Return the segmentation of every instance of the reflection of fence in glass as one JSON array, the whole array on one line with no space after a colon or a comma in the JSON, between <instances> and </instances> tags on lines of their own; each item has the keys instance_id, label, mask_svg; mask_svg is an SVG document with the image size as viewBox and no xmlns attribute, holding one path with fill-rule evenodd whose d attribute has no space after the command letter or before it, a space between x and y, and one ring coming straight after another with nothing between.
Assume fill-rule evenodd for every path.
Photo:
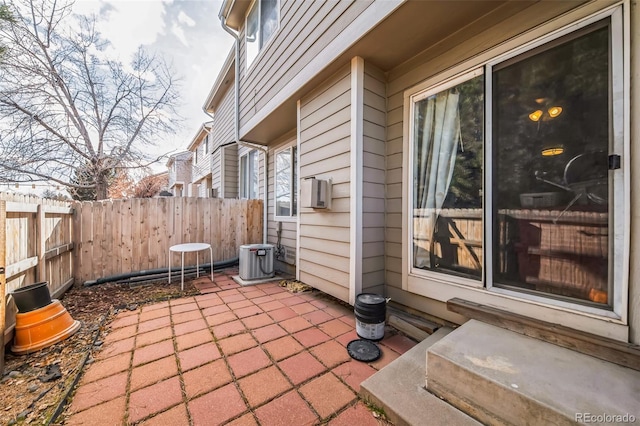
<instances>
[{"instance_id":1,"label":"reflection of fence in glass","mask_svg":"<svg viewBox=\"0 0 640 426\"><path fill-rule=\"evenodd\" d=\"M549 210L500 210L499 215L499 227L509 234L501 238L499 250L502 262L498 265L497 279L502 283L526 289L583 300L606 304L608 300L608 213L571 211L566 213L554 224L559 211Z\"/></svg>"},{"instance_id":2,"label":"reflection of fence in glass","mask_svg":"<svg viewBox=\"0 0 640 426\"><path fill-rule=\"evenodd\" d=\"M483 234L482 209L445 209L441 210L435 221L435 227L432 221L433 215L423 209L414 209L414 266L433 270L446 271L472 278L481 279L483 260L482 242ZM428 256L429 262L424 261Z\"/></svg>"},{"instance_id":3,"label":"reflection of fence in glass","mask_svg":"<svg viewBox=\"0 0 640 426\"><path fill-rule=\"evenodd\" d=\"M570 211L565 213L559 221L553 222L561 211L524 209L520 210L499 210L494 255L495 274L494 285L501 285L593 302L607 304L609 300L608 289L608 213ZM483 265L483 226L481 209L443 209L437 217L433 234L432 214L422 209L414 209L413 225L414 247L414 267L480 279ZM429 262L423 261L428 256Z\"/></svg>"}]
</instances>

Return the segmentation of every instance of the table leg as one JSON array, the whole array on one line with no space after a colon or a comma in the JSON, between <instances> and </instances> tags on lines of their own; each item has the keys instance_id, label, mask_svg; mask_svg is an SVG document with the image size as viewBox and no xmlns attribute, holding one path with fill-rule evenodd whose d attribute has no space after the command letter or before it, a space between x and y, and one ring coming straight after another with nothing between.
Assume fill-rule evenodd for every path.
<instances>
[{"instance_id":1,"label":"table leg","mask_svg":"<svg viewBox=\"0 0 640 426\"><path fill-rule=\"evenodd\" d=\"M171 281L171 251L169 250L168 268L169 269L168 276L168 282L170 285Z\"/></svg>"},{"instance_id":2,"label":"table leg","mask_svg":"<svg viewBox=\"0 0 640 426\"><path fill-rule=\"evenodd\" d=\"M209 250L210 250L211 274L211 279L213 283L214 277L214 266L213 259L212 248L210 245Z\"/></svg>"},{"instance_id":3,"label":"table leg","mask_svg":"<svg viewBox=\"0 0 640 426\"><path fill-rule=\"evenodd\" d=\"M196 271L196 275L198 279L199 277L199 252L196 252L196 267L197 265Z\"/></svg>"},{"instance_id":4,"label":"table leg","mask_svg":"<svg viewBox=\"0 0 640 426\"><path fill-rule=\"evenodd\" d=\"M181 291L183 291L184 287L184 252L182 252L181 255Z\"/></svg>"}]
</instances>

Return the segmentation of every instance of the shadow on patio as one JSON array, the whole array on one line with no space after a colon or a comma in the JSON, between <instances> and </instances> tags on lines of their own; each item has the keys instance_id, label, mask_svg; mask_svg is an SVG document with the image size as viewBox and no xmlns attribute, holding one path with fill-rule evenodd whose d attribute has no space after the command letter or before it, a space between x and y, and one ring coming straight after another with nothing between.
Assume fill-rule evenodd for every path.
<instances>
[{"instance_id":1,"label":"shadow on patio","mask_svg":"<svg viewBox=\"0 0 640 426\"><path fill-rule=\"evenodd\" d=\"M198 425L221 424L250 425L295 425L327 423L331 425L376 425L382 423L358 398L360 383L413 346L415 342L388 329L380 345L383 357L369 364L350 359L345 348L348 342L356 338L353 309L318 291L293 294L275 282L242 287L230 278L238 271L229 269L215 274L214 283L206 276L193 282L201 294L144 306L132 311L120 312L111 323L101 351L95 354L95 361L87 367L65 414L67 425L143 424L148 425Z\"/></svg>"}]
</instances>

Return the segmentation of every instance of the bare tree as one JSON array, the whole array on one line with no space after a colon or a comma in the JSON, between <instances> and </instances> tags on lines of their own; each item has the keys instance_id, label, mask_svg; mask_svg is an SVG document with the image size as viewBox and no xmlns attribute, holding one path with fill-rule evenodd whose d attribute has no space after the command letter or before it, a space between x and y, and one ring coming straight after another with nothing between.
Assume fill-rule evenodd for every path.
<instances>
[{"instance_id":1,"label":"bare tree","mask_svg":"<svg viewBox=\"0 0 640 426\"><path fill-rule=\"evenodd\" d=\"M71 15L72 4L66 0L16 0L8 5L14 19L0 28L0 45L7 46L0 72L0 180L22 182L38 180L52 181L65 186L70 190L94 189L97 199L106 198L110 178L117 175L116 169L143 167L159 159L147 154L160 136L175 132L180 120L175 110L179 99L177 81L170 67L162 58L151 55L140 47L128 64L106 56L107 43L96 29L96 18ZM83 180L74 179L78 167L90 176Z\"/></svg>"},{"instance_id":2,"label":"bare tree","mask_svg":"<svg viewBox=\"0 0 640 426\"><path fill-rule=\"evenodd\" d=\"M162 190L168 186L168 173L159 173L161 174L150 175L143 177L135 186L133 192L133 196L137 198L150 198L159 195Z\"/></svg>"},{"instance_id":3,"label":"bare tree","mask_svg":"<svg viewBox=\"0 0 640 426\"><path fill-rule=\"evenodd\" d=\"M11 22L14 20L13 19L10 12L8 7L5 5L0 5L0 26L4 24L3 23L7 22ZM0 44L0 60L6 48Z\"/></svg>"},{"instance_id":4,"label":"bare tree","mask_svg":"<svg viewBox=\"0 0 640 426\"><path fill-rule=\"evenodd\" d=\"M134 196L134 187L135 183L129 174L128 170L120 169L113 179L108 188L108 197L111 199L125 199L130 198Z\"/></svg>"}]
</instances>

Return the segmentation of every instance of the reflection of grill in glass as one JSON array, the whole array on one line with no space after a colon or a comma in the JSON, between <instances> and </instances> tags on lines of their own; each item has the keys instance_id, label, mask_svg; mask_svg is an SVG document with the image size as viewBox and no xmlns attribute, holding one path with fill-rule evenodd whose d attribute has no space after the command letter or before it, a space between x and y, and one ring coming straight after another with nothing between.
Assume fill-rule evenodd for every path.
<instances>
[{"instance_id":1,"label":"reflection of grill in glass","mask_svg":"<svg viewBox=\"0 0 640 426\"><path fill-rule=\"evenodd\" d=\"M571 159L566 165L564 175L564 179L567 185L576 195L576 202L584 195L587 199L593 203L602 205L607 203L607 184L608 166L606 153L600 151L596 152L580 154Z\"/></svg>"},{"instance_id":2,"label":"reflection of grill in glass","mask_svg":"<svg viewBox=\"0 0 640 426\"><path fill-rule=\"evenodd\" d=\"M536 179L554 186L561 188L574 194L573 198L559 215L554 220L555 223L563 214L575 204L589 204L606 205L608 200L608 189L607 185L608 171L608 161L606 153L601 151L578 154L570 160L565 167L563 179L564 182L558 183L545 178L545 173L537 171L535 173Z\"/></svg>"}]
</instances>

